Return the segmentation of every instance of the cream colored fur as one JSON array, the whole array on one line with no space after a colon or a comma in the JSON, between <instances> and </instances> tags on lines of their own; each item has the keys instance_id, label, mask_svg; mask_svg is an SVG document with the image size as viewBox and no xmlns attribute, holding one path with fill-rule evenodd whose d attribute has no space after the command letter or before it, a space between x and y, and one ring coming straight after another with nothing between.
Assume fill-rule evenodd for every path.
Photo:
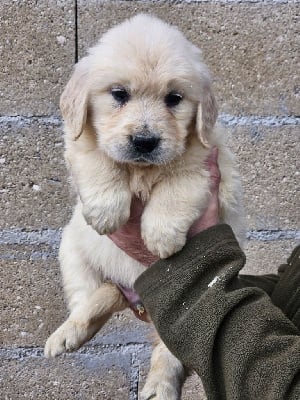
<instances>
[{"instance_id":1,"label":"cream colored fur","mask_svg":"<svg viewBox=\"0 0 300 400\"><path fill-rule=\"evenodd\" d=\"M71 221L64 229L60 252L60 260L65 293L70 311L68 320L50 336L45 347L45 356L56 356L64 351L78 348L95 334L113 313L127 307L127 303L115 285L107 282L112 281L131 288L145 267L122 252L105 234L113 232L126 222L129 216L131 200L134 195L140 197L145 203L141 226L143 240L150 251L164 259L184 247L188 229L206 207L209 197L209 175L204 166L204 162L212 146L219 147L219 167L221 172L220 199L222 221L230 224L239 239L243 240L244 228L240 183L232 155L226 146L223 133L215 128L217 111L208 71L201 59L201 52L186 39L178 30L155 18L145 15L138 15L107 32L85 58L79 62L61 98L61 108L65 123L65 156L78 196L78 201ZM150 372L144 389L140 395L140 399L179 400L184 371L183 366L160 341L153 353ZM157 154L151 162L131 159L130 138L140 131L144 135L157 135L160 139ZM125 104L119 105L112 96L112 88L124 88L131 96ZM183 98L178 105L169 107L164 103L169 92L179 93Z\"/></svg>"}]
</instances>

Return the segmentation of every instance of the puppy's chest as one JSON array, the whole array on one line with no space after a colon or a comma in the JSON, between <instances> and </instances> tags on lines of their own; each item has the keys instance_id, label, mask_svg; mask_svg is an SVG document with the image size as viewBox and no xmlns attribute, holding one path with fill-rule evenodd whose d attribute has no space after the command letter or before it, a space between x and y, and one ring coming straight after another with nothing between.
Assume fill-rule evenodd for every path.
<instances>
[{"instance_id":1,"label":"puppy's chest","mask_svg":"<svg viewBox=\"0 0 300 400\"><path fill-rule=\"evenodd\" d=\"M135 169L129 170L129 183L130 189L132 193L143 201L147 201L149 198L154 185L161 181L165 178L165 174L160 171L154 169L148 168L150 169L145 168L143 169Z\"/></svg>"}]
</instances>

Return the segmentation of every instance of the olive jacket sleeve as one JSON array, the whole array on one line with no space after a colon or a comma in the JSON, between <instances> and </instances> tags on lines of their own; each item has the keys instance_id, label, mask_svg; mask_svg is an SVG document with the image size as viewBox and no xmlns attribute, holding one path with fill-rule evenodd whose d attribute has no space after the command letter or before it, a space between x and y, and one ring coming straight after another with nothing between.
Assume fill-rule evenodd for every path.
<instances>
[{"instance_id":1,"label":"olive jacket sleeve","mask_svg":"<svg viewBox=\"0 0 300 400\"><path fill-rule=\"evenodd\" d=\"M208 400L251 400L281 400L300 399L300 334L298 328L282 311L287 301L280 299L283 307L275 306L271 299L271 294L253 285L245 286L246 278L240 278L239 273L245 263L245 256L240 248L229 225L221 224L203 231L189 241L182 251L165 260L160 260L143 273L136 281L135 287L162 339L171 351L187 366L195 370L201 378L207 395ZM294 284L295 290L294 297L298 299L294 304L300 305L300 273L298 272L298 285ZM275 278L274 285L281 287L280 294L285 292L285 285ZM300 262L297 268L300 272ZM276 292L276 287L271 290Z\"/></svg>"}]
</instances>

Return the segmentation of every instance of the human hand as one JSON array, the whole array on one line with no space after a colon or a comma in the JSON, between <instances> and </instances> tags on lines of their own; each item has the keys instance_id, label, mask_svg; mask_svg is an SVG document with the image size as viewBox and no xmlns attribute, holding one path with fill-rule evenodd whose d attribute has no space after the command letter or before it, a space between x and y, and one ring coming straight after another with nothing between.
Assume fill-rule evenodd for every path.
<instances>
[{"instance_id":1,"label":"human hand","mask_svg":"<svg viewBox=\"0 0 300 400\"><path fill-rule=\"evenodd\" d=\"M131 205L130 217L127 223L113 233L108 235L114 243L131 257L138 261L146 266L149 266L158 260L158 257L153 255L146 247L141 237L141 226L140 228L141 218L144 207L141 201L137 198L133 198ZM219 203L218 196L219 192L220 174L217 161L218 157L218 148L213 148L206 161L206 165L211 177L211 183L210 187L211 195L207 208L201 216L194 222L187 235L189 239L198 233L215 225L219 222Z\"/></svg>"},{"instance_id":2,"label":"human hand","mask_svg":"<svg viewBox=\"0 0 300 400\"><path fill-rule=\"evenodd\" d=\"M121 227L113 233L108 235L111 240L121 249L131 257L146 266L149 266L158 260L159 258L151 253L147 248L144 243L141 236L141 218L144 208L144 206L141 200L135 197L132 200L129 220L128 220L126 224Z\"/></svg>"}]
</instances>

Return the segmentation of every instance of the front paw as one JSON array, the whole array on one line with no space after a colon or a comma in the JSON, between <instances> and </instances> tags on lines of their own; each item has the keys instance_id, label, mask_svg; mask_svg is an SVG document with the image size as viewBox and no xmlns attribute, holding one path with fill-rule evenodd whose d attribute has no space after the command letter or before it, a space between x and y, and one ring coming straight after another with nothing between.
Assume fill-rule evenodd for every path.
<instances>
[{"instance_id":1,"label":"front paw","mask_svg":"<svg viewBox=\"0 0 300 400\"><path fill-rule=\"evenodd\" d=\"M91 338L93 334L86 325L77 323L74 321L67 320L49 337L47 341L45 346L44 353L47 358L54 357L64 352L69 351L73 351L77 349L84 343Z\"/></svg>"},{"instance_id":2,"label":"front paw","mask_svg":"<svg viewBox=\"0 0 300 400\"><path fill-rule=\"evenodd\" d=\"M142 219L141 231L144 242L149 251L160 258L167 258L174 254L182 249L186 242L186 229L180 230L174 223L174 221L165 220L163 217L159 219L154 217L148 217Z\"/></svg>"},{"instance_id":3,"label":"front paw","mask_svg":"<svg viewBox=\"0 0 300 400\"><path fill-rule=\"evenodd\" d=\"M83 200L83 207L82 211L86 221L90 225L101 235L115 232L119 227L123 225L128 221L130 214L131 196L130 192L125 191L122 193L117 192L107 193L104 195L95 196L88 199Z\"/></svg>"}]
</instances>

